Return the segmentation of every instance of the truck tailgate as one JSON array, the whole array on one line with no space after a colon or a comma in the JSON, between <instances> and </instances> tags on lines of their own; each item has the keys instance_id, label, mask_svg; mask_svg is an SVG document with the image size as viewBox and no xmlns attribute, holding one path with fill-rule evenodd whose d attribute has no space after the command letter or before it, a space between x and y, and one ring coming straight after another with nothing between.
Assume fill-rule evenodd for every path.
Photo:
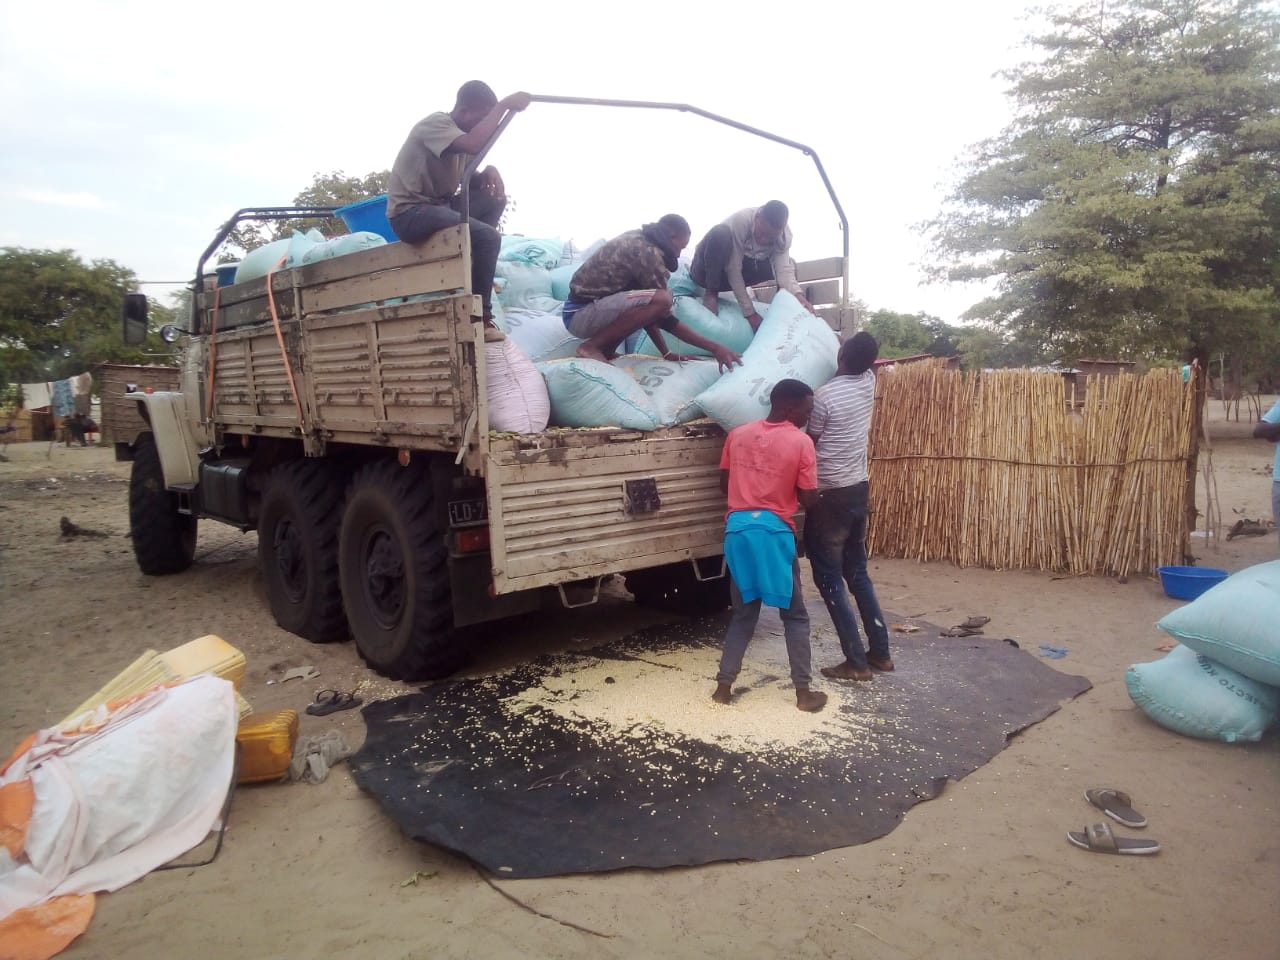
<instances>
[{"instance_id":1,"label":"truck tailgate","mask_svg":"<svg viewBox=\"0 0 1280 960\"><path fill-rule=\"evenodd\" d=\"M725 435L713 424L699 423L648 433L616 430L550 431L541 435L490 442L486 460L487 490L495 591L502 593L721 554L726 500L719 488L719 461Z\"/></svg>"}]
</instances>

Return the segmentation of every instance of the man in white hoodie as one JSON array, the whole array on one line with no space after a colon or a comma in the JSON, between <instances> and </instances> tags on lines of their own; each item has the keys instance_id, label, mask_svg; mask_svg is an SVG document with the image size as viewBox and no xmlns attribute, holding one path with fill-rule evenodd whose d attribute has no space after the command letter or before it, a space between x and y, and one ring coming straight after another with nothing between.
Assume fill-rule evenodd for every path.
<instances>
[{"instance_id":1,"label":"man in white hoodie","mask_svg":"<svg viewBox=\"0 0 1280 960\"><path fill-rule=\"evenodd\" d=\"M742 209L711 229L695 248L690 270L692 280L705 290L703 304L714 313L718 313L720 293L730 289L753 330L759 327L761 318L755 309L748 287L759 283L776 283L778 289L790 292L805 306L812 310L797 281L795 263L790 254L792 235L788 225L789 211L785 204L777 200L771 200L761 207Z\"/></svg>"}]
</instances>

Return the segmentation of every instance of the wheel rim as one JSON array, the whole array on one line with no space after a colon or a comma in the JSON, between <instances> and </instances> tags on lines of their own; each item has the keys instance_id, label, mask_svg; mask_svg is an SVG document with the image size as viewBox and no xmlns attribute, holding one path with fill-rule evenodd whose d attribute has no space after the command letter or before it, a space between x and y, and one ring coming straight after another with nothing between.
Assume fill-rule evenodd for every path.
<instances>
[{"instance_id":1,"label":"wheel rim","mask_svg":"<svg viewBox=\"0 0 1280 960\"><path fill-rule=\"evenodd\" d=\"M273 534L273 550L277 575L286 595L291 602L297 603L305 599L306 587L305 551L300 530L296 524L289 520L283 520L275 526Z\"/></svg>"},{"instance_id":2,"label":"wheel rim","mask_svg":"<svg viewBox=\"0 0 1280 960\"><path fill-rule=\"evenodd\" d=\"M399 623L404 611L406 592L406 575L403 552L397 539L387 529L375 529L368 535L363 553L365 574L363 590L367 607L380 629L393 630Z\"/></svg>"}]
</instances>

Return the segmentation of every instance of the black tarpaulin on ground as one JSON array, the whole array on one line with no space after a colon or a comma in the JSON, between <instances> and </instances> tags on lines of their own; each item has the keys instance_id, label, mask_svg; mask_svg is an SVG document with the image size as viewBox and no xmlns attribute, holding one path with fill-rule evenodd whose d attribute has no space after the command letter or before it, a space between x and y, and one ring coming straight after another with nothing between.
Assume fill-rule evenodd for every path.
<instances>
[{"instance_id":1,"label":"black tarpaulin on ground","mask_svg":"<svg viewBox=\"0 0 1280 960\"><path fill-rule=\"evenodd\" d=\"M460 853L502 876L519 877L804 855L872 840L893 830L910 806L938 795L946 779L959 779L990 760L1014 733L1045 718L1091 686L1087 679L1059 672L1029 653L987 637L939 638L935 626L892 640L897 670L864 684L818 680L832 700L817 716L795 711L777 613L765 611L731 707L709 702L724 620L718 618L653 628L586 652L544 657L497 676L438 683L414 695L370 704L363 711L369 729L365 745L349 762L357 783L375 796L407 835ZM824 609L812 602L815 667L841 659ZM744 744L738 730L758 728L766 713L776 725Z\"/></svg>"}]
</instances>

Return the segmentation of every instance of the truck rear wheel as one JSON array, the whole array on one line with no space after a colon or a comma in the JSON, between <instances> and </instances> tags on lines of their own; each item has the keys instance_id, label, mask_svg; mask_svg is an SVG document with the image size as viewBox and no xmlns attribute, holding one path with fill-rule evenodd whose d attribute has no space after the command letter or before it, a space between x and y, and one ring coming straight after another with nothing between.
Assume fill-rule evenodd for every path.
<instances>
[{"instance_id":1,"label":"truck rear wheel","mask_svg":"<svg viewBox=\"0 0 1280 960\"><path fill-rule=\"evenodd\" d=\"M143 573L149 575L166 575L186 571L193 562L197 536L197 517L179 512L177 495L166 489L159 454L153 438L148 436L139 441L134 453L129 490L130 535L137 563Z\"/></svg>"},{"instance_id":2,"label":"truck rear wheel","mask_svg":"<svg viewBox=\"0 0 1280 960\"><path fill-rule=\"evenodd\" d=\"M415 465L404 468L393 462L381 462L363 467L350 485L342 520L339 547L342 601L355 643L362 657L378 672L395 680L443 677L459 668L465 660L462 644L454 627L444 532L438 523L429 472Z\"/></svg>"},{"instance_id":3,"label":"truck rear wheel","mask_svg":"<svg viewBox=\"0 0 1280 960\"><path fill-rule=\"evenodd\" d=\"M280 465L270 472L263 495L258 525L260 567L273 617L282 628L319 644L347 639L348 629L340 595L338 545L343 490L341 477L330 465L318 460L299 460Z\"/></svg>"},{"instance_id":4,"label":"truck rear wheel","mask_svg":"<svg viewBox=\"0 0 1280 960\"><path fill-rule=\"evenodd\" d=\"M698 580L689 561L632 571L626 574L624 579L626 587L633 595L637 603L657 609L692 616L697 616L720 612L729 606L730 600L728 573L716 579ZM698 561L704 574L713 573L719 558L706 558Z\"/></svg>"}]
</instances>

